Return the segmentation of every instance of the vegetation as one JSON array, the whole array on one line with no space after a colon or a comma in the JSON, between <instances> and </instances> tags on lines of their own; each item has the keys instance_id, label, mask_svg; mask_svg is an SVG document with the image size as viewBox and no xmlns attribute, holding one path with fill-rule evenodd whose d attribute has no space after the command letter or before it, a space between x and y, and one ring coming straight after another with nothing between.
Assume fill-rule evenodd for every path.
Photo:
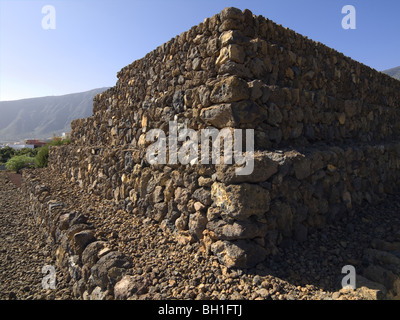
<instances>
[{"instance_id":1,"label":"vegetation","mask_svg":"<svg viewBox=\"0 0 400 320\"><path fill-rule=\"evenodd\" d=\"M59 138L53 138L53 140L47 144L39 148L37 154L35 158L35 164L37 168L42 168L47 167L48 163L49 151L49 147L52 146L59 146L72 143L70 139L65 139L63 140Z\"/></svg>"},{"instance_id":2,"label":"vegetation","mask_svg":"<svg viewBox=\"0 0 400 320\"><path fill-rule=\"evenodd\" d=\"M61 140L60 138L52 138L54 139L42 147L33 149L27 148L16 150L8 146L4 148L0 149L0 165L4 164L8 170L12 170L18 173L21 169L26 168L33 167L42 168L47 167L48 163L49 151L49 146L59 146L71 143L70 139Z\"/></svg>"},{"instance_id":3,"label":"vegetation","mask_svg":"<svg viewBox=\"0 0 400 320\"><path fill-rule=\"evenodd\" d=\"M33 167L35 162L35 158L34 157L30 157L26 155L18 155L20 156L15 156L8 160L6 164L6 168L9 170L12 170L18 173L19 173L21 169L26 168Z\"/></svg>"},{"instance_id":4,"label":"vegetation","mask_svg":"<svg viewBox=\"0 0 400 320\"><path fill-rule=\"evenodd\" d=\"M0 165L3 164L4 164L15 155L15 150L12 148L8 146L7 147L0 149Z\"/></svg>"},{"instance_id":5,"label":"vegetation","mask_svg":"<svg viewBox=\"0 0 400 320\"><path fill-rule=\"evenodd\" d=\"M29 157L34 157L37 155L38 151L37 149L25 148L17 150L14 149L8 146L7 147L0 149L0 165L5 164L9 161L12 157L17 156L25 155Z\"/></svg>"},{"instance_id":6,"label":"vegetation","mask_svg":"<svg viewBox=\"0 0 400 320\"><path fill-rule=\"evenodd\" d=\"M35 163L36 167L41 168L47 167L48 163L49 151L49 146L47 145L40 147L36 157L35 158Z\"/></svg>"},{"instance_id":7,"label":"vegetation","mask_svg":"<svg viewBox=\"0 0 400 320\"><path fill-rule=\"evenodd\" d=\"M25 155L29 157L35 157L37 155L38 149L24 148L22 149L16 150L16 151L15 155L19 156L21 155Z\"/></svg>"},{"instance_id":8,"label":"vegetation","mask_svg":"<svg viewBox=\"0 0 400 320\"><path fill-rule=\"evenodd\" d=\"M53 140L52 141L48 143L48 145L53 146L59 146L67 144L70 144L71 142L71 141L68 137L68 139L61 140L60 138L53 138Z\"/></svg>"}]
</instances>

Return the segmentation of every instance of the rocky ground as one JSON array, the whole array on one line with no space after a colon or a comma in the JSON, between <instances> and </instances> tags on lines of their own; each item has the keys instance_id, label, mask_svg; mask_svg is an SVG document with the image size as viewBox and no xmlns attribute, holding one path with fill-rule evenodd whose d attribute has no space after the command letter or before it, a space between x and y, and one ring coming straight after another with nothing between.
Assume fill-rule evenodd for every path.
<instances>
[{"instance_id":1,"label":"rocky ground","mask_svg":"<svg viewBox=\"0 0 400 320\"><path fill-rule=\"evenodd\" d=\"M56 272L57 286L57 290L44 290L42 287L42 280L45 274L42 274L42 268L47 265L54 265L54 258L50 255L51 250L45 240L45 236L38 231L29 212L26 200L18 186L21 178L16 175L10 175L5 171L0 171L0 299L19 299L23 300L40 299L72 299L71 291L68 286L68 282L64 275L60 270Z\"/></svg>"},{"instance_id":2,"label":"rocky ground","mask_svg":"<svg viewBox=\"0 0 400 320\"><path fill-rule=\"evenodd\" d=\"M252 269L230 270L219 264L216 258L205 254L198 243L190 244L179 244L167 230L150 219L117 209L112 203L87 194L70 182L46 169L36 170L36 176L50 185L52 194L71 209L85 213L95 228L97 238L107 240L113 248L131 257L133 266L127 273L144 285L129 299L261 299L284 300L363 299L391 298L399 285L400 257L400 195L391 196L382 204L373 206L367 205L349 218L311 234L308 240L302 243L285 243L272 258ZM11 181L7 172L0 170L0 299L74 299L71 278L60 270L56 270L56 290L42 290L42 268L46 265L56 265L51 253L51 249L30 216L27 201L16 184ZM380 285L358 276L358 290L341 290L342 266L350 264L356 267L357 275L366 274Z\"/></svg>"}]
</instances>

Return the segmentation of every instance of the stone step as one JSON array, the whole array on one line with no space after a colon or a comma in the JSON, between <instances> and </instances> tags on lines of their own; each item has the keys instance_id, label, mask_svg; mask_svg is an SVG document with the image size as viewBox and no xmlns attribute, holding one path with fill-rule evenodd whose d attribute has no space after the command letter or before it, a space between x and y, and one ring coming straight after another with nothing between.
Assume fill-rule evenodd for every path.
<instances>
[{"instance_id":1,"label":"stone step","mask_svg":"<svg viewBox=\"0 0 400 320\"><path fill-rule=\"evenodd\" d=\"M137 208L151 218L160 222L164 220L172 229L185 236L190 235L196 241L202 241L205 230L211 241L204 241L210 244L217 242L218 252L229 252L221 247L227 246L232 249L236 246L248 248L253 246L258 259L251 257L236 259L241 266L249 266L246 261L259 262L261 258L274 252L284 238L291 238L298 241L305 241L310 230L318 228L352 214L363 202L374 203L384 199L386 194L397 191L400 177L400 143L389 142L377 144L345 144L338 146L319 144L304 148L258 152L254 153L251 175L236 175L237 165L148 165L143 157L144 150L109 147L85 147L67 146L50 150L51 167L65 173L69 179L78 183L86 190L113 199L117 205L126 210ZM376 246L388 246L377 241ZM244 254L246 250L236 249Z\"/></svg>"}]
</instances>

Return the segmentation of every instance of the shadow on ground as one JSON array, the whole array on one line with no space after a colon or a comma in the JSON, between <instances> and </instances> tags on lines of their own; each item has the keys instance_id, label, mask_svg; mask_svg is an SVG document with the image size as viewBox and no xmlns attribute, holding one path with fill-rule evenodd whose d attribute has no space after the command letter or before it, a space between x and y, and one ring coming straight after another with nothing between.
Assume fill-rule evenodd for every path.
<instances>
[{"instance_id":1,"label":"shadow on ground","mask_svg":"<svg viewBox=\"0 0 400 320\"><path fill-rule=\"evenodd\" d=\"M377 205L366 203L360 208L355 211L352 217L347 217L321 229L313 231L305 242L300 243L289 240L284 240L278 249L278 253L266 260L263 264L263 268L259 265L255 268L245 270L248 274L270 275L280 278L295 286L313 285L325 291L339 291L342 287L342 279L347 275L341 271L345 265L351 265L355 267L357 275L361 275L368 264L364 250L373 248L371 242L377 239L389 242L399 241L400 229L400 194L396 195L388 195L386 199Z\"/></svg>"}]
</instances>

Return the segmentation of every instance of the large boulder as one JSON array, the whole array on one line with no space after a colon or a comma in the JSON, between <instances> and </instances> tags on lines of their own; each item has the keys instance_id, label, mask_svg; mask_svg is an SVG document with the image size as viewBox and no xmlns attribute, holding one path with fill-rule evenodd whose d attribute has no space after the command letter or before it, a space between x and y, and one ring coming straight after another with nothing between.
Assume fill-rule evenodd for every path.
<instances>
[{"instance_id":1,"label":"large boulder","mask_svg":"<svg viewBox=\"0 0 400 320\"><path fill-rule=\"evenodd\" d=\"M215 242L211 246L211 250L217 257L220 262L229 268L249 268L253 267L264 260L266 257L266 250L262 247L253 241L249 240L225 241L220 241Z\"/></svg>"},{"instance_id":2,"label":"large boulder","mask_svg":"<svg viewBox=\"0 0 400 320\"><path fill-rule=\"evenodd\" d=\"M258 185L245 183L238 185L226 185L222 183L216 182L212 185L211 192L211 196L214 205L220 209L222 217L232 218L236 220L246 220L253 215L262 218L266 215L264 214L269 211L270 199L269 191Z\"/></svg>"}]
</instances>

